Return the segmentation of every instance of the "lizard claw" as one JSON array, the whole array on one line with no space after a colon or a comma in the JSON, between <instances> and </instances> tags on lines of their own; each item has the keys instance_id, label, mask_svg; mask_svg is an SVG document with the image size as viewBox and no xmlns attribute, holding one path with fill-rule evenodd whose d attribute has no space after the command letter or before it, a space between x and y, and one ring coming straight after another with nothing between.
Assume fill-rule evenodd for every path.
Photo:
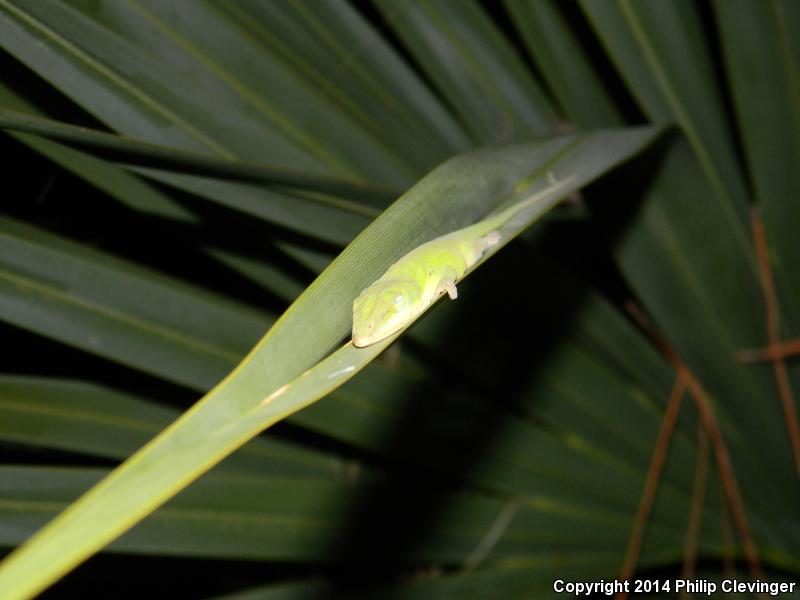
<instances>
[{"instance_id":1,"label":"lizard claw","mask_svg":"<svg viewBox=\"0 0 800 600\"><path fill-rule=\"evenodd\" d=\"M455 300L458 296L457 289L454 281L450 280L448 281L442 281L439 285L436 291L437 296L442 293L446 291L448 295L451 300Z\"/></svg>"}]
</instances>

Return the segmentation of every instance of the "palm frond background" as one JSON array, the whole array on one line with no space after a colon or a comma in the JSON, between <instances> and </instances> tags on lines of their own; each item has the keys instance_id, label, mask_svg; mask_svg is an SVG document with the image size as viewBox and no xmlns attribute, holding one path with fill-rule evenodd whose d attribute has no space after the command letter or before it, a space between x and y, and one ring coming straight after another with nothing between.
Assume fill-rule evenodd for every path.
<instances>
[{"instance_id":1,"label":"palm frond background","mask_svg":"<svg viewBox=\"0 0 800 600\"><path fill-rule=\"evenodd\" d=\"M223 380L270 329L231 393L193 421L212 447L221 423L238 421L253 404L290 381L299 407L327 395L258 436L182 492L133 487L118 496L117 513L138 495L172 499L48 590L42 597L140 597L155 586L180 598L261 599L324 597L548 598L555 579L591 581L632 574L645 580L690 577L797 581L800 573L800 457L791 392L800 382L796 358L744 365L735 354L800 337L800 177L800 6L792 1L457 0L172 1L0 0L0 144L7 156L0 233L0 332L5 350L0 381L0 543L10 552ZM336 370L312 371L313 391L299 377L341 344L353 296L399 256L422 241L472 222L507 199L516 184L553 169L591 184L464 281L458 302L442 303L353 379L324 388L319 382ZM186 445L186 483L210 468ZM0 567L0 589L14 578L13 558ZM752 224L762 223L767 252L758 253ZM775 301L763 281L774 277ZM32 566L48 556L30 551ZM248 423L254 435L268 421Z\"/></svg>"}]
</instances>

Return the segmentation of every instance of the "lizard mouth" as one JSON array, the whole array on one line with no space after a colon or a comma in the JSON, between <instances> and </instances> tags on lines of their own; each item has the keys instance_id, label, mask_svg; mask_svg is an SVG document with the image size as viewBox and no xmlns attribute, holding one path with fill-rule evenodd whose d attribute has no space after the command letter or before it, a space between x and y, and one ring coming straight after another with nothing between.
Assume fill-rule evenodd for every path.
<instances>
[{"instance_id":1,"label":"lizard mouth","mask_svg":"<svg viewBox=\"0 0 800 600\"><path fill-rule=\"evenodd\" d=\"M397 333L403 329L403 325L401 325L388 330L377 331L371 330L365 333L359 333L353 332L352 339L353 345L356 347L361 348L369 346L387 338Z\"/></svg>"},{"instance_id":2,"label":"lizard mouth","mask_svg":"<svg viewBox=\"0 0 800 600\"><path fill-rule=\"evenodd\" d=\"M387 336L361 335L354 335L352 339L353 344L355 347L362 348L367 347L381 340Z\"/></svg>"}]
</instances>

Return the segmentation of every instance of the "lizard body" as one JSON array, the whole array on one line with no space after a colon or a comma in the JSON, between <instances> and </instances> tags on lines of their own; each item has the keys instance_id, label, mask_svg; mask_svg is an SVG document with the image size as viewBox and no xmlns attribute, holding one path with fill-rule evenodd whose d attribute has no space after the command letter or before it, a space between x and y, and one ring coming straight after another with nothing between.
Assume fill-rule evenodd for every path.
<instances>
[{"instance_id":1,"label":"lizard body","mask_svg":"<svg viewBox=\"0 0 800 600\"><path fill-rule=\"evenodd\" d=\"M388 337L408 326L445 292L452 300L457 298L456 283L483 255L487 249L499 243L501 239L499 229L519 213L571 182L573 175L512 206L498 214L456 231L436 238L417 247L399 259L376 281L364 290L355 300L353 306L353 344L358 347L368 346Z\"/></svg>"}]
</instances>

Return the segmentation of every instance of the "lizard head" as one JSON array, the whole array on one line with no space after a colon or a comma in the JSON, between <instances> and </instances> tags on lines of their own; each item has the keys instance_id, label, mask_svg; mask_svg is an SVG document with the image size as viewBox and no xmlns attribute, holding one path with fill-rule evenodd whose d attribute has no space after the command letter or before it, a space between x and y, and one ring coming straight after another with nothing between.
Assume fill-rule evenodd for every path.
<instances>
[{"instance_id":1,"label":"lizard head","mask_svg":"<svg viewBox=\"0 0 800 600\"><path fill-rule=\"evenodd\" d=\"M413 320L419 310L420 291L418 285L410 280L377 281L361 293L353 303L353 344L357 347L368 346L388 337L399 331Z\"/></svg>"}]
</instances>

